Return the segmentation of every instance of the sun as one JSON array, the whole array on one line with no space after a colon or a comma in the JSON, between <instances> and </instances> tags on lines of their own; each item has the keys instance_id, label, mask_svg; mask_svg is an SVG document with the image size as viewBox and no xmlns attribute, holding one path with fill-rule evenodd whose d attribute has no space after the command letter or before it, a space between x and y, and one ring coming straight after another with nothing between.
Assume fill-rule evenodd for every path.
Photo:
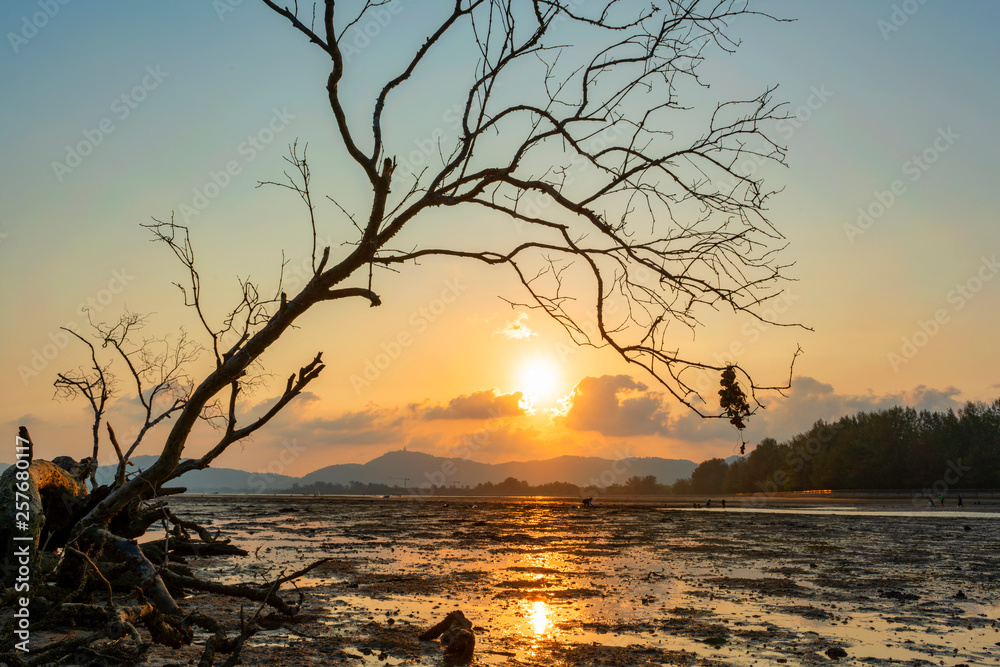
<instances>
[{"instance_id":1,"label":"sun","mask_svg":"<svg viewBox=\"0 0 1000 667\"><path fill-rule=\"evenodd\" d=\"M550 359L542 357L538 357L525 360L519 365L516 385L530 403L536 406L541 404L554 402L558 397L562 382L561 368Z\"/></svg>"}]
</instances>

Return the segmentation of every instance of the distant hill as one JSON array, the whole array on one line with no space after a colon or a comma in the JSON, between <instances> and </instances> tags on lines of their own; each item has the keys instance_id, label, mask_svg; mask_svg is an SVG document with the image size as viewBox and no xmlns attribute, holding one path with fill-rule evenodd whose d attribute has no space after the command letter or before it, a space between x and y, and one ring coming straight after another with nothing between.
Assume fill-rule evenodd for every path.
<instances>
[{"instance_id":1,"label":"distant hill","mask_svg":"<svg viewBox=\"0 0 1000 667\"><path fill-rule=\"evenodd\" d=\"M565 456L544 460L487 464L456 458L446 458L415 451L398 450L387 453L363 464L338 464L319 469L300 478L274 474L262 474L227 468L212 468L190 472L166 484L171 487L184 487L195 493L256 493L289 490L295 484L306 485L318 482L347 485L356 482L415 488L428 482L436 486L473 486L488 482L497 484L512 476L533 486L554 482L567 482L581 486L622 484L632 477L654 475L660 484L672 484L679 479L689 478L698 465L692 461L652 457L623 459L618 461L595 457ZM134 473L153 465L156 456L134 456L127 472ZM117 464L99 467L97 474L98 485L113 482ZM8 464L0 464L1 472Z\"/></svg>"},{"instance_id":2,"label":"distant hill","mask_svg":"<svg viewBox=\"0 0 1000 667\"><path fill-rule=\"evenodd\" d=\"M697 466L694 462L653 457L625 459L618 461L594 457L565 456L544 460L487 464L456 458L437 457L426 453L401 450L389 452L364 464L341 464L329 466L307 474L298 481L303 484L325 482L333 484L348 484L353 481L415 487L428 482L436 486L474 486L485 482L498 483L511 476L534 485L556 482L568 482L582 486L624 483L629 477L654 475L660 484L671 484L678 479L689 477Z\"/></svg>"}]
</instances>

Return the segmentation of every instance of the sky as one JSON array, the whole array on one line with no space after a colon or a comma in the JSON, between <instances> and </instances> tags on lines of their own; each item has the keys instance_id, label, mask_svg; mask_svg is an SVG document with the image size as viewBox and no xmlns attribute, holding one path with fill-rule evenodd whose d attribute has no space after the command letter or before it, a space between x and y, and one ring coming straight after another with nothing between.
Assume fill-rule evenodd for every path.
<instances>
[{"instance_id":1,"label":"sky","mask_svg":"<svg viewBox=\"0 0 1000 667\"><path fill-rule=\"evenodd\" d=\"M41 458L89 454L91 419L85 401L54 398L55 374L88 364L88 351L61 328L87 333L87 316L111 322L126 310L149 315L145 336L199 336L199 326L173 283L184 281L183 267L139 225L171 218L190 226L209 314L218 321L238 294L238 277L273 286L284 260L286 288L300 282L310 262L309 222L293 193L257 183L282 179L289 144L307 145L318 194L319 237L337 248L353 230L326 195L349 207L363 203L367 186L340 149L324 94L329 62L284 20L253 0L148 2L9 1L0 6L2 197L0 201L0 337L0 423L13 442L18 425L28 426ZM777 194L769 203L769 219L788 241L780 257L793 281L763 315L810 328L767 326L744 317L712 314L677 344L712 363L740 362L764 385L785 383L794 351L801 346L789 395L768 395L742 435L751 446L763 437L788 438L819 420L899 405L939 411L998 398L996 324L1000 302L996 170L999 46L994 37L1000 6L989 0L845 0L838 2L768 0L755 7L794 22L748 20L733 27L742 44L734 54L708 53L701 72L713 95L742 100L774 84L791 117L769 130L788 148L787 169L746 164L747 174L760 170ZM262 359L269 377L240 407L245 419L266 409L291 374L323 350L327 369L265 430L225 452L216 466L301 475L329 464L361 462L399 448L490 462L539 459L566 454L607 457L646 456L700 460L738 453L741 435L723 420L703 420L669 397L663 387L605 349L576 348L562 329L539 313L509 306L524 297L507 272L438 259L379 277L383 306L341 302L319 306ZM393 0L389 12L352 32L345 85L353 86L348 111L363 119L380 79L428 35L434 13L429 0ZM400 98L403 111L387 125L388 150L418 163L429 131L449 132L450 101L432 92L473 56L448 47L431 59ZM107 415L123 441L135 433L138 407L120 370L120 394ZM511 231L443 220L425 231L487 240ZM200 455L218 436L202 427L184 455ZM150 433L138 453L157 454L165 429ZM103 438L100 463L115 462ZM13 461L13 446L0 459Z\"/></svg>"}]
</instances>

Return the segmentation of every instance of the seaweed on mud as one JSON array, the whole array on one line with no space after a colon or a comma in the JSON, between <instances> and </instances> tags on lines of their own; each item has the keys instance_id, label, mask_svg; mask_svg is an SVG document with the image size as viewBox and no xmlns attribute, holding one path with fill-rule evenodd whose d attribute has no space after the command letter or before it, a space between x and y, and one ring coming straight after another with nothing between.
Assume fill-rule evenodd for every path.
<instances>
[{"instance_id":1,"label":"seaweed on mud","mask_svg":"<svg viewBox=\"0 0 1000 667\"><path fill-rule=\"evenodd\" d=\"M728 635L731 630L727 625L719 622L712 622L692 617L675 617L666 619L658 623L657 627L662 632L699 639L703 639L711 637Z\"/></svg>"},{"instance_id":2,"label":"seaweed on mud","mask_svg":"<svg viewBox=\"0 0 1000 667\"><path fill-rule=\"evenodd\" d=\"M830 613L823 609L810 605L790 605L778 607L777 610L783 613L800 616L810 620L827 620L831 617Z\"/></svg>"},{"instance_id":3,"label":"seaweed on mud","mask_svg":"<svg viewBox=\"0 0 1000 667\"><path fill-rule=\"evenodd\" d=\"M596 645L570 645L563 647L554 647L552 651L555 665L600 665L604 667L658 667L662 665L672 665L698 667L725 667L726 663L716 660L702 657L683 651L672 651L636 645L624 647Z\"/></svg>"},{"instance_id":4,"label":"seaweed on mud","mask_svg":"<svg viewBox=\"0 0 1000 667\"><path fill-rule=\"evenodd\" d=\"M706 583L723 590L738 589L747 590L766 595L801 596L803 597L809 595L810 591L791 579L774 577L754 578L728 577L706 578Z\"/></svg>"}]
</instances>

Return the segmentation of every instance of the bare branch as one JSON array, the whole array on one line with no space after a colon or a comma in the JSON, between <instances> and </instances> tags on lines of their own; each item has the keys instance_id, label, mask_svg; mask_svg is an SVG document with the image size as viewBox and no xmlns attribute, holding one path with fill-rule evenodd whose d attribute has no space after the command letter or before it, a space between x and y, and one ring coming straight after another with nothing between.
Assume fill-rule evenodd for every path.
<instances>
[{"instance_id":1,"label":"bare branch","mask_svg":"<svg viewBox=\"0 0 1000 667\"><path fill-rule=\"evenodd\" d=\"M71 399L77 394L86 398L90 405L94 416L92 427L93 445L92 460L97 462L99 450L99 430L109 398L113 395L115 380L107 365L103 366L98 363L96 351L92 343L76 332L66 328L60 327L86 345L90 351L92 374L80 369L75 372L59 373L54 384L57 396ZM90 475L91 484L96 488L96 465Z\"/></svg>"},{"instance_id":2,"label":"bare branch","mask_svg":"<svg viewBox=\"0 0 1000 667\"><path fill-rule=\"evenodd\" d=\"M241 301L219 327L212 327L201 305L201 285L187 228L169 222L147 225L181 260L189 276L182 290L210 338L217 365L187 393L155 464L113 492L88 517L85 523L105 523L131 496L190 469L206 466L231 444L260 428L323 368L318 357L289 380L273 409L247 426L237 424L238 402L257 376L249 370L298 318L318 303L362 296L373 306L381 304L373 267L393 268L436 255L508 267L526 295L525 303L548 314L579 344L607 346L661 382L668 392L703 416L733 418L726 410L709 414L685 372L722 372L728 368L686 352L674 332L677 324L696 331L704 314L722 309L767 321L761 306L780 295L788 266L776 258L785 241L766 216L769 196L757 169L745 170L743 162L784 164L785 150L770 135L783 114L770 89L749 100L720 100L709 113L684 103L690 90L706 91L698 66L714 51L732 51L738 44L731 27L744 18L767 17L750 10L746 0L667 0L661 7L621 0L582 4L565 0L459 0L441 12L418 44L375 88L367 108L345 75L346 31L382 1L364 2L348 16L335 13L335 1L326 0L320 29L313 14L263 0L330 59L327 96L342 147L373 188L362 206L348 210L331 198L353 225L339 257L317 240L323 222L315 205L308 161L291 145L287 183L274 183L295 192L307 208L312 236L312 276L295 296L279 289L266 301L249 277L241 279ZM406 117L417 86L420 98L457 104L455 136L435 135L437 154L417 169L401 170L395 157L409 151L412 139L385 130ZM218 444L198 460L179 462L193 424L210 409L225 426ZM470 225L490 231L439 242L417 226L446 207L466 214ZM427 80L417 74L436 52L465 45L473 56L455 63L455 75ZM767 388L734 364L750 397ZM364 59L349 63L373 90ZM413 228L406 250L392 249L393 240ZM420 22L398 21L386 30L413 30ZM231 332L237 339L224 350L219 341Z\"/></svg>"}]
</instances>

